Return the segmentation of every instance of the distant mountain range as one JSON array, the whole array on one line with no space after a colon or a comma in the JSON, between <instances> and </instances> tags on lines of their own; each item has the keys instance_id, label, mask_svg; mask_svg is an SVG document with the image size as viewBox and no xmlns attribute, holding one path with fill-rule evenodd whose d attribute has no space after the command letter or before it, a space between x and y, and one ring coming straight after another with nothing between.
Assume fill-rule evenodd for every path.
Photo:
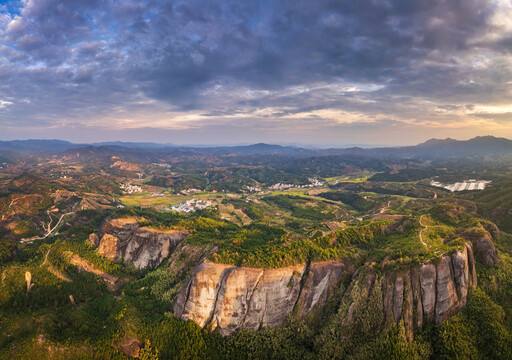
<instances>
[{"instance_id":1,"label":"distant mountain range","mask_svg":"<svg viewBox=\"0 0 512 360\"><path fill-rule=\"evenodd\" d=\"M146 142L105 142L90 144L77 144L60 140L24 140L0 141L0 151L4 151L4 155L12 158L12 153L5 153L5 151L23 154L48 153L65 153L69 155L75 153L93 157L97 155L110 156L121 153L138 155L160 153L172 153L194 155L279 155L301 157L339 155L348 155L372 157L407 158L448 158L467 157L506 156L512 155L512 140L490 136L480 136L469 140L439 139L431 139L415 146L370 148L370 149L356 147L350 148L310 149L292 146L284 146L261 143L244 146L228 146L206 147L180 146L169 144L161 144Z\"/></svg>"},{"instance_id":2,"label":"distant mountain range","mask_svg":"<svg viewBox=\"0 0 512 360\"><path fill-rule=\"evenodd\" d=\"M31 139L29 140L20 140L4 141L0 141L0 150L5 150L28 154L34 153L47 152L61 152L67 150L71 148L76 148L84 145L74 144L66 141L58 140L45 140Z\"/></svg>"}]
</instances>

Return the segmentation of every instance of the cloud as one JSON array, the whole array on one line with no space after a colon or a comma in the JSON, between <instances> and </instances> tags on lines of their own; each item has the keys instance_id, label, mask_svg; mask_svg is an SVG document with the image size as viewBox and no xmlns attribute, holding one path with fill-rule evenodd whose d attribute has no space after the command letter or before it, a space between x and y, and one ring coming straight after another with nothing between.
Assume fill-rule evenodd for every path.
<instances>
[{"instance_id":1,"label":"cloud","mask_svg":"<svg viewBox=\"0 0 512 360\"><path fill-rule=\"evenodd\" d=\"M508 1L452 0L329 1L281 0L277 1L193 0L166 2L150 0L138 1L84 0L65 2L54 0L28 0L23 2L12 1L0 9L0 99L12 99L12 103L1 108L0 127L18 128L20 134L31 126L65 127L74 122L84 127L102 126L116 132L125 126L134 129L148 127L178 130L231 128L241 132L264 128L279 131L292 127L294 135L282 135L299 138L315 129L315 134L349 136L343 131L333 132L333 128L360 125L372 131L383 127L424 128L423 136L438 135L443 128L480 133L482 125L492 132L498 127L512 136L512 128L501 118L488 117L484 123L479 108L489 115L507 112L512 86L504 81L512 76L511 46L512 30L507 19L512 10ZM219 132L218 142L231 142L233 129L224 136ZM255 131L253 137L264 136L271 138L267 132ZM361 133L359 143L374 137ZM400 142L404 136L393 135Z\"/></svg>"},{"instance_id":2,"label":"cloud","mask_svg":"<svg viewBox=\"0 0 512 360\"><path fill-rule=\"evenodd\" d=\"M9 105L12 105L13 103L9 101L1 100L0 101L0 109L4 109L5 108Z\"/></svg>"}]
</instances>

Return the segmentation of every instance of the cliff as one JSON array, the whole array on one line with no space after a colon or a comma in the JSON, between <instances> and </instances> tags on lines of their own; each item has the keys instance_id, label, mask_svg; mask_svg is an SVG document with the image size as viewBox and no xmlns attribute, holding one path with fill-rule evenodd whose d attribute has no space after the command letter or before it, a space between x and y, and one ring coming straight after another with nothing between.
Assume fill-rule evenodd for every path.
<instances>
[{"instance_id":1,"label":"cliff","mask_svg":"<svg viewBox=\"0 0 512 360\"><path fill-rule=\"evenodd\" d=\"M208 261L204 261L195 270L177 297L174 308L175 314L185 320L193 320L201 326L210 326L219 330L221 334L227 335L240 328L257 329L261 326L280 326L297 304L301 314L306 314L316 305L322 306L334 288L343 273L344 265L340 262L328 262L312 264L309 269L307 278L303 277L307 266L303 265L270 270L246 268L220 264L214 264Z\"/></svg>"},{"instance_id":2,"label":"cliff","mask_svg":"<svg viewBox=\"0 0 512 360\"><path fill-rule=\"evenodd\" d=\"M113 261L118 261L122 259L127 264L133 264L138 268L155 267L159 265L176 247L188 234L188 231L176 230L170 230L164 231L140 226L137 218L131 217L130 218L114 219L107 219L101 226L99 230L100 238L98 252L102 255ZM96 243L96 237L90 236L90 242Z\"/></svg>"},{"instance_id":3,"label":"cliff","mask_svg":"<svg viewBox=\"0 0 512 360\"><path fill-rule=\"evenodd\" d=\"M303 319L315 309L321 309L331 295L343 276L348 274L344 263L336 261L313 263L309 266L304 265L270 270L246 268L203 261L193 272L177 297L174 307L175 314L182 319L194 321L201 326L219 330L222 335L228 335L241 328L256 329L267 326L280 326L290 314ZM408 338L412 339L414 329L428 322L440 323L465 306L469 289L477 285L474 256L472 246L466 243L463 250L441 258L438 264L429 263L403 270L376 272L367 268L355 272L342 298L339 313L343 318L343 324L348 326L359 311L368 306L370 294L377 294L378 303L372 311L384 314L382 326L388 321L399 322L403 320Z\"/></svg>"}]
</instances>

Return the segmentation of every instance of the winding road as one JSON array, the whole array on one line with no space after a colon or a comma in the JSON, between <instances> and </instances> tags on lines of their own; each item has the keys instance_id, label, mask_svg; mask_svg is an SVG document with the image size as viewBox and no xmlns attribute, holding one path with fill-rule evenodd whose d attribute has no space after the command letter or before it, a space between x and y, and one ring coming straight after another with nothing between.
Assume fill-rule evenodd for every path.
<instances>
[{"instance_id":1,"label":"winding road","mask_svg":"<svg viewBox=\"0 0 512 360\"><path fill-rule=\"evenodd\" d=\"M424 228L420 230L419 237L421 242L425 247L428 251L428 246L423 240L423 232L426 230L428 230L428 226L423 224L422 222L423 218L426 215L421 215L419 221L420 225L424 227Z\"/></svg>"},{"instance_id":2,"label":"winding road","mask_svg":"<svg viewBox=\"0 0 512 360\"><path fill-rule=\"evenodd\" d=\"M38 237L26 238L20 240L20 243L31 243L36 240L40 240L45 239L49 236L55 231L62 221L65 216L74 214L74 212L70 212L62 215L57 223L46 235L42 237Z\"/></svg>"}]
</instances>

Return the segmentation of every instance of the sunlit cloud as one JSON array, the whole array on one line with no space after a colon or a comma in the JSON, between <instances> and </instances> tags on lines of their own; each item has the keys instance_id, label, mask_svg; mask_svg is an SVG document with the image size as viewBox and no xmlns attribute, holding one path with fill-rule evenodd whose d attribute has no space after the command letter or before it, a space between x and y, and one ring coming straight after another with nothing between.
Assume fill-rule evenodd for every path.
<instances>
[{"instance_id":1,"label":"sunlit cloud","mask_svg":"<svg viewBox=\"0 0 512 360\"><path fill-rule=\"evenodd\" d=\"M251 142L364 143L414 143L433 137L466 137L489 134L512 137L512 106L509 102L512 95L512 5L509 0L411 2L405 7L403 1L340 1L335 4L327 0L290 2L178 0L168 4L148 0L115 2L106 0L81 0L69 2L54 0L12 1L0 9L0 134L5 137L20 138L50 134L68 139L96 140L98 136L153 141L237 143L241 141Z\"/></svg>"}]
</instances>

